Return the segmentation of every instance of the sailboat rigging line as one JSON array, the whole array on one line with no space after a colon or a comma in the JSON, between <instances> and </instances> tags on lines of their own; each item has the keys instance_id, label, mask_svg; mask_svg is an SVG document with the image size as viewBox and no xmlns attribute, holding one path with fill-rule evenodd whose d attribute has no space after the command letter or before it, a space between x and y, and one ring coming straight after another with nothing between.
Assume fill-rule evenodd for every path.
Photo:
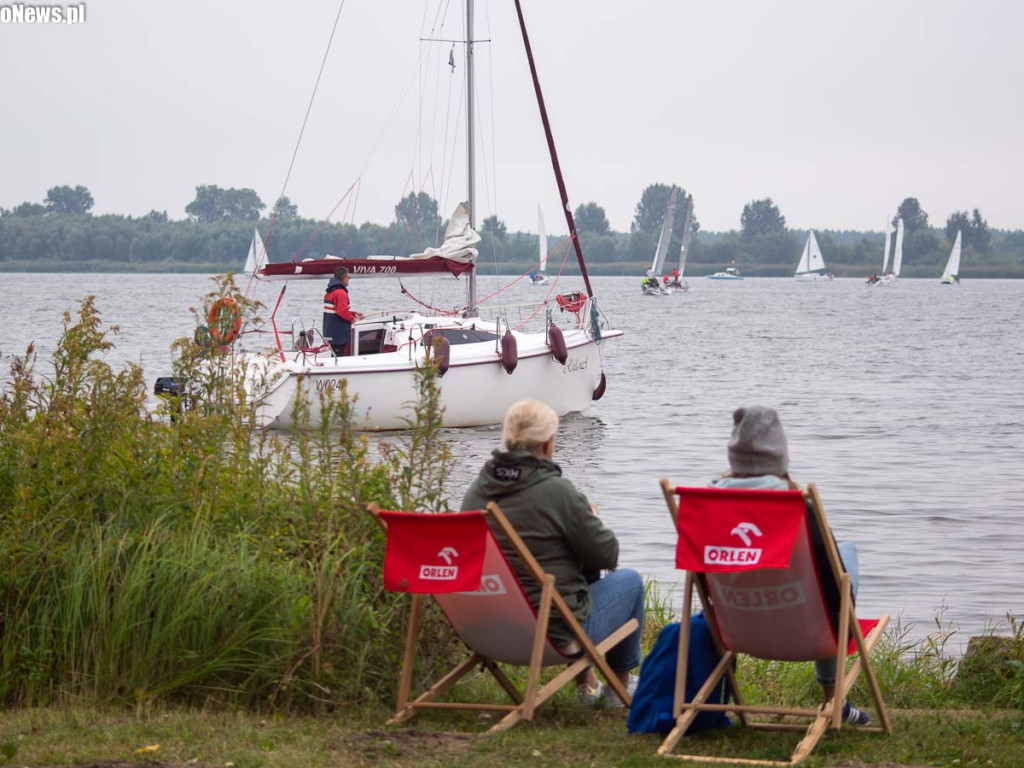
<instances>
[{"instance_id":1,"label":"sailboat rigging line","mask_svg":"<svg viewBox=\"0 0 1024 768\"><path fill-rule=\"evenodd\" d=\"M490 144L492 151L489 160L487 150L487 142L481 142L481 154L483 155L484 185L488 206L492 214L497 218L497 212L499 208L498 197L497 166L497 144L495 130L496 122L494 108L495 101L493 96L495 92L493 59L490 59L492 65L488 67L489 84L490 130ZM492 239L492 261L495 277L498 278L498 261L493 237ZM490 36L490 17L489 12L486 17L488 33ZM478 106L478 124L483 125L483 121L479 119L481 110ZM489 42L489 35L487 41L474 40L474 42Z\"/></svg>"},{"instance_id":2,"label":"sailboat rigging line","mask_svg":"<svg viewBox=\"0 0 1024 768\"><path fill-rule=\"evenodd\" d=\"M516 283L529 275L533 270L533 266L531 268L486 297L478 300L477 304L483 304L508 289ZM569 252L567 247L566 252L554 282L557 283L558 276L562 274ZM568 242L568 238L553 251L554 253L563 248ZM553 288L549 290L549 294Z\"/></svg>"},{"instance_id":3,"label":"sailboat rigging line","mask_svg":"<svg viewBox=\"0 0 1024 768\"><path fill-rule=\"evenodd\" d=\"M546 308L552 295L555 291L558 281L562 274L569 254L569 250L566 246L565 251L565 255L560 266L557 274L552 282L544 299L536 308L533 313L512 329L518 330L534 319L542 308ZM559 248L560 250L568 241L568 237Z\"/></svg>"},{"instance_id":4,"label":"sailboat rigging line","mask_svg":"<svg viewBox=\"0 0 1024 768\"><path fill-rule=\"evenodd\" d=\"M399 280L400 290L399 292L407 296L415 303L433 312L448 316L454 316L458 314L458 310L447 310L432 306L422 301L415 296L407 289L405 287L400 278Z\"/></svg>"},{"instance_id":5,"label":"sailboat rigging line","mask_svg":"<svg viewBox=\"0 0 1024 768\"><path fill-rule=\"evenodd\" d=\"M548 116L543 98L535 63L526 28L520 0L515 0L515 4L538 104L544 128L550 155L570 235L576 252L577 258L588 296L593 297L593 292L583 256L578 234L570 207L567 192L559 163Z\"/></svg>"},{"instance_id":6,"label":"sailboat rigging line","mask_svg":"<svg viewBox=\"0 0 1024 768\"><path fill-rule=\"evenodd\" d=\"M339 223L339 230L333 246L332 253L336 255L341 254L346 256L350 248L354 230L354 221L352 222L353 226L346 228L344 225L349 222L349 215L350 211L354 214L355 207L358 197L358 187L355 194L351 197L348 204ZM347 232L347 236L344 249L341 248L341 239Z\"/></svg>"},{"instance_id":7,"label":"sailboat rigging line","mask_svg":"<svg viewBox=\"0 0 1024 768\"><path fill-rule=\"evenodd\" d=\"M284 196L297 156L298 152L308 121L318 88L333 41L343 8L346 0L341 0L328 42L314 85L307 108L286 175L279 198ZM275 217L271 221L266 241L269 245Z\"/></svg>"},{"instance_id":8,"label":"sailboat rigging line","mask_svg":"<svg viewBox=\"0 0 1024 768\"><path fill-rule=\"evenodd\" d=\"M338 201L328 214L313 231L302 246L294 253L291 260L294 262L299 258L315 237L329 222L334 213L351 193L361 179L358 177Z\"/></svg>"}]
</instances>

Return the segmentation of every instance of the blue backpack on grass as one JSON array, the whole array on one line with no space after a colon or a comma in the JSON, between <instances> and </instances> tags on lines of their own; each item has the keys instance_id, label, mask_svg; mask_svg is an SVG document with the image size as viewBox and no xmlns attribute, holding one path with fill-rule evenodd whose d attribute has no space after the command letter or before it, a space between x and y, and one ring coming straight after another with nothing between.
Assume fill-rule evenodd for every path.
<instances>
[{"instance_id":1,"label":"blue backpack on grass","mask_svg":"<svg viewBox=\"0 0 1024 768\"><path fill-rule=\"evenodd\" d=\"M662 628L650 652L643 661L637 686L628 715L627 725L629 733L652 733L667 734L675 725L672 713L680 623L673 621ZM707 621L703 613L691 616L689 653L686 686L686 702L690 701L713 671L719 660ZM724 712L701 712L687 733L718 727L728 727L731 723ZM725 679L708 698L708 703L722 703L726 698Z\"/></svg>"}]
</instances>

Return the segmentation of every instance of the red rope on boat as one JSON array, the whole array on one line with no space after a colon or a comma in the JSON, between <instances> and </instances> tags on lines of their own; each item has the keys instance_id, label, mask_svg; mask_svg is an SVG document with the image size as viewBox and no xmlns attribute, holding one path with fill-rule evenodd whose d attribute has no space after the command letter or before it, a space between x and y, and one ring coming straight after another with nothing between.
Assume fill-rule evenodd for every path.
<instances>
[{"instance_id":1,"label":"red rope on boat","mask_svg":"<svg viewBox=\"0 0 1024 768\"><path fill-rule=\"evenodd\" d=\"M417 304L431 311L450 316L454 316L458 314L458 310L447 310L432 306L418 299L407 289L405 287L400 280L401 293L406 295Z\"/></svg>"}]
</instances>

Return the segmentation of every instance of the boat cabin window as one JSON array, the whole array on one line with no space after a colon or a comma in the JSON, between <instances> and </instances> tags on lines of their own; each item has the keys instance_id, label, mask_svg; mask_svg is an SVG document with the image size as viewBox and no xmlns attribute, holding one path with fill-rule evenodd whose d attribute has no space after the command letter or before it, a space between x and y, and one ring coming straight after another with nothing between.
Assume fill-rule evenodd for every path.
<instances>
[{"instance_id":1,"label":"boat cabin window","mask_svg":"<svg viewBox=\"0 0 1024 768\"><path fill-rule=\"evenodd\" d=\"M475 343L490 341L494 341L498 338L496 334L475 328L456 328L436 329L429 330L421 341L421 346L426 346L429 342L431 335L439 335L447 339L451 345Z\"/></svg>"},{"instance_id":2,"label":"boat cabin window","mask_svg":"<svg viewBox=\"0 0 1024 768\"><path fill-rule=\"evenodd\" d=\"M379 327L358 331L358 340L355 354L360 355L371 355L389 351L394 351L394 348L388 349L384 349L384 343L386 332L385 327Z\"/></svg>"}]
</instances>

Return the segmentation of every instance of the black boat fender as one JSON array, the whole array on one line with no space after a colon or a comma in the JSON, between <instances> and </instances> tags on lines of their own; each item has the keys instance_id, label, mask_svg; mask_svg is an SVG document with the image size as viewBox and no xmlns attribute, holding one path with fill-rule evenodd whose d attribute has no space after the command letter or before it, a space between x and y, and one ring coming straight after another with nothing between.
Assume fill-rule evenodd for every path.
<instances>
[{"instance_id":1,"label":"black boat fender","mask_svg":"<svg viewBox=\"0 0 1024 768\"><path fill-rule=\"evenodd\" d=\"M517 367L518 361L517 343L515 338L510 331L506 331L501 340L500 359L502 365L508 374L512 374Z\"/></svg>"},{"instance_id":2,"label":"black boat fender","mask_svg":"<svg viewBox=\"0 0 1024 768\"><path fill-rule=\"evenodd\" d=\"M552 322L548 329L548 345L552 355L558 363L564 365L568 356L566 344L562 330Z\"/></svg>"}]
</instances>

